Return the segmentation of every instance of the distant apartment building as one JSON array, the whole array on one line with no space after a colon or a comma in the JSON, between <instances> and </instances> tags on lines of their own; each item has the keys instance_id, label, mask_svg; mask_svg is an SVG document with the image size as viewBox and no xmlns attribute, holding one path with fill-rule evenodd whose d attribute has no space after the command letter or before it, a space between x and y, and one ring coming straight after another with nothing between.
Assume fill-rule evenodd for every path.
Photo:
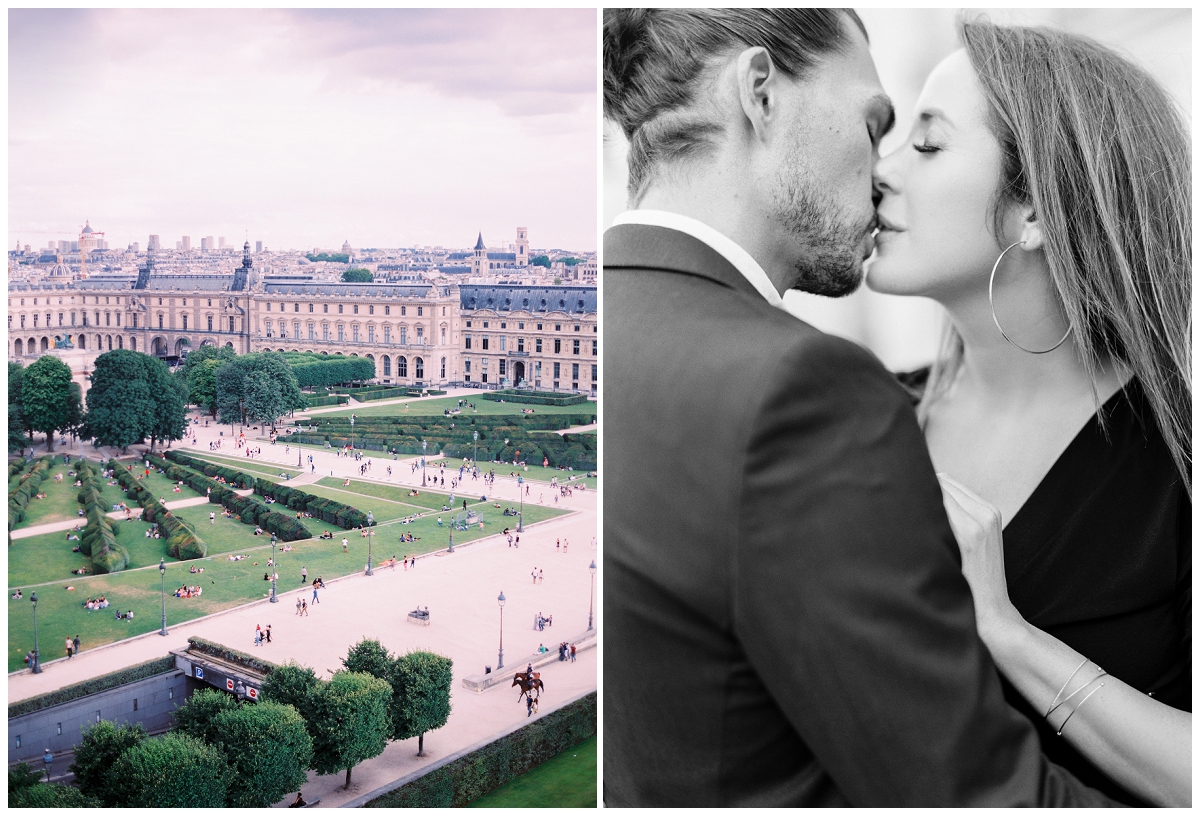
<instances>
[{"instance_id":1,"label":"distant apartment building","mask_svg":"<svg viewBox=\"0 0 1200 816\"><path fill-rule=\"evenodd\" d=\"M148 251L157 251L161 249L160 236L152 233L149 237L147 248Z\"/></svg>"},{"instance_id":2,"label":"distant apartment building","mask_svg":"<svg viewBox=\"0 0 1200 816\"><path fill-rule=\"evenodd\" d=\"M183 236L180 242L180 249L187 251L191 249L191 241L190 236Z\"/></svg>"}]
</instances>

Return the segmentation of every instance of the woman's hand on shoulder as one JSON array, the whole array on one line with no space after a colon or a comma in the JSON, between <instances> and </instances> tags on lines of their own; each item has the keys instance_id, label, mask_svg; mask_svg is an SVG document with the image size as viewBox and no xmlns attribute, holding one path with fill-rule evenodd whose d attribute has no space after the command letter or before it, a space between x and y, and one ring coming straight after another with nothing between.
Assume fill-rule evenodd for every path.
<instances>
[{"instance_id":1,"label":"woman's hand on shoulder","mask_svg":"<svg viewBox=\"0 0 1200 816\"><path fill-rule=\"evenodd\" d=\"M943 502L962 557L962 569L973 595L979 633L985 643L1003 633L1007 627L1024 622L1009 598L1005 573L1001 516L998 510L961 483L944 473L939 473L938 478L942 488Z\"/></svg>"}]
</instances>

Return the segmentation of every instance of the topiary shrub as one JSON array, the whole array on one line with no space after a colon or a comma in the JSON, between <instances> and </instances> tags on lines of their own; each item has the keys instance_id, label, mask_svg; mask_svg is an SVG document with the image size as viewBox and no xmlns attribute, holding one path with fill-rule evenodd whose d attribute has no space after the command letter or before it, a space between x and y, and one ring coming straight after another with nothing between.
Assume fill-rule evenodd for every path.
<instances>
[{"instance_id":1,"label":"topiary shrub","mask_svg":"<svg viewBox=\"0 0 1200 816\"><path fill-rule=\"evenodd\" d=\"M225 805L231 772L225 759L217 749L185 734L168 733L160 737L145 741L123 753L114 765L113 774L119 787L120 804L127 807L158 808L217 808Z\"/></svg>"}]
</instances>

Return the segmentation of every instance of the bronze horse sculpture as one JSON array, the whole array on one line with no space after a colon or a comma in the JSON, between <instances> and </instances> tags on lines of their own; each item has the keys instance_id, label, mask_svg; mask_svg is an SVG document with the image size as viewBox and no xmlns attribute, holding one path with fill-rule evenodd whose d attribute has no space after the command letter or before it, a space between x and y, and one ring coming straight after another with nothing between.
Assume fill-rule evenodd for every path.
<instances>
[{"instance_id":1,"label":"bronze horse sculpture","mask_svg":"<svg viewBox=\"0 0 1200 816\"><path fill-rule=\"evenodd\" d=\"M519 672L514 675L512 686L519 686L521 689L521 693L518 698L519 702L524 696L529 695L535 700L540 697L540 693L544 688L544 684L540 677L540 672L533 672L529 675L524 672Z\"/></svg>"}]
</instances>

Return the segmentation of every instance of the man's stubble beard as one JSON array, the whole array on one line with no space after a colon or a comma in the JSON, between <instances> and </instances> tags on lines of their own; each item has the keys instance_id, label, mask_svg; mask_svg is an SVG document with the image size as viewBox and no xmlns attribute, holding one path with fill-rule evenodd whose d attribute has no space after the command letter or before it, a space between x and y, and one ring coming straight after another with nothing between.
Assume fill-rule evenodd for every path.
<instances>
[{"instance_id":1,"label":"man's stubble beard","mask_svg":"<svg viewBox=\"0 0 1200 816\"><path fill-rule=\"evenodd\" d=\"M793 152L780 170L772 190L773 219L804 247L804 256L795 261L796 281L790 288L816 295L835 298L846 296L857 290L863 279L861 244L868 225L854 219L819 190L797 150Z\"/></svg>"}]
</instances>

